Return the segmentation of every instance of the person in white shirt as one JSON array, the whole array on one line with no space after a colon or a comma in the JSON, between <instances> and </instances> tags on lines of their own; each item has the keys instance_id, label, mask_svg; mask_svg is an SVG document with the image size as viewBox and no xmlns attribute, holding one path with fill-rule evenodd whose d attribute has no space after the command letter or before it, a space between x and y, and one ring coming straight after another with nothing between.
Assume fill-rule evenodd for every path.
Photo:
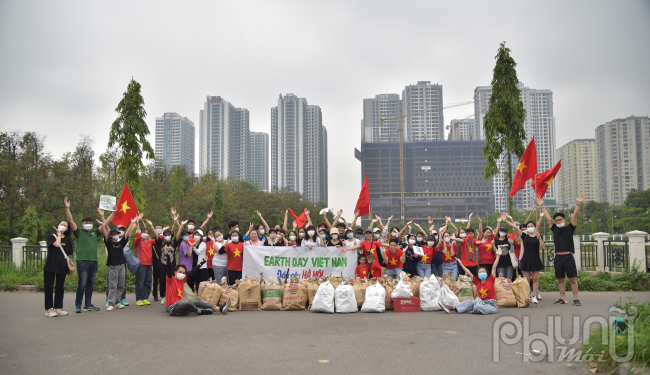
<instances>
[{"instance_id":1,"label":"person in white shirt","mask_svg":"<svg viewBox=\"0 0 650 375\"><path fill-rule=\"evenodd\" d=\"M219 251L222 247L226 245L227 241L224 240L222 231L217 229L214 232L215 237L215 241L213 247L215 251L215 254L212 260L213 271L215 280L217 283L221 283L222 278L227 276L227 253L221 254L220 255Z\"/></svg>"}]
</instances>

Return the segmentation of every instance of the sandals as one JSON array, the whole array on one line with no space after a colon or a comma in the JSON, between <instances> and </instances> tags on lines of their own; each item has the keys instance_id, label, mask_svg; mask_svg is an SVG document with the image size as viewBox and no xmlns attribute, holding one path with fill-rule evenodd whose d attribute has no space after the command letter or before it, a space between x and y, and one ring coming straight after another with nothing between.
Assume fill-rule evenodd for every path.
<instances>
[{"instance_id":1,"label":"sandals","mask_svg":"<svg viewBox=\"0 0 650 375\"><path fill-rule=\"evenodd\" d=\"M573 303L574 306L581 306L581 304L579 300L574 300Z\"/></svg>"},{"instance_id":2,"label":"sandals","mask_svg":"<svg viewBox=\"0 0 650 375\"><path fill-rule=\"evenodd\" d=\"M559 299L555 301L554 304L567 304L567 302L565 300Z\"/></svg>"}]
</instances>

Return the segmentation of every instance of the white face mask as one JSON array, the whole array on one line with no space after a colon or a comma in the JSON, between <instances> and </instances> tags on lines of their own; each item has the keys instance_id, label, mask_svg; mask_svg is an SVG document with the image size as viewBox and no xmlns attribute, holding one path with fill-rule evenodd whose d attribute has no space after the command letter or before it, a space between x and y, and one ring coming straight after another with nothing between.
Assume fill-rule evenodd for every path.
<instances>
[{"instance_id":1,"label":"white face mask","mask_svg":"<svg viewBox=\"0 0 650 375\"><path fill-rule=\"evenodd\" d=\"M197 242L201 240L201 236L194 236L195 243L196 242Z\"/></svg>"},{"instance_id":2,"label":"white face mask","mask_svg":"<svg viewBox=\"0 0 650 375\"><path fill-rule=\"evenodd\" d=\"M500 231L500 233L499 231L500 236L504 237L507 236L507 232Z\"/></svg>"},{"instance_id":3,"label":"white face mask","mask_svg":"<svg viewBox=\"0 0 650 375\"><path fill-rule=\"evenodd\" d=\"M147 233L143 233L142 235L141 233L141 237L143 240L147 240L148 239L148 235Z\"/></svg>"},{"instance_id":4,"label":"white face mask","mask_svg":"<svg viewBox=\"0 0 650 375\"><path fill-rule=\"evenodd\" d=\"M156 233L161 234L162 234L162 228L156 228Z\"/></svg>"},{"instance_id":5,"label":"white face mask","mask_svg":"<svg viewBox=\"0 0 650 375\"><path fill-rule=\"evenodd\" d=\"M534 234L535 232L535 228L533 227L529 227L528 229L527 227L527 232L530 234Z\"/></svg>"},{"instance_id":6,"label":"white face mask","mask_svg":"<svg viewBox=\"0 0 650 375\"><path fill-rule=\"evenodd\" d=\"M296 240L296 236L292 235L290 236L289 237L290 241L294 241Z\"/></svg>"},{"instance_id":7,"label":"white face mask","mask_svg":"<svg viewBox=\"0 0 650 375\"><path fill-rule=\"evenodd\" d=\"M460 237L463 238L467 237L466 236L466 233L460 233Z\"/></svg>"},{"instance_id":8,"label":"white face mask","mask_svg":"<svg viewBox=\"0 0 650 375\"><path fill-rule=\"evenodd\" d=\"M239 242L239 237L233 237L231 238L232 242L237 243Z\"/></svg>"},{"instance_id":9,"label":"white face mask","mask_svg":"<svg viewBox=\"0 0 650 375\"><path fill-rule=\"evenodd\" d=\"M410 244L412 245L416 243L415 239L409 239L408 243L409 241L409 245Z\"/></svg>"},{"instance_id":10,"label":"white face mask","mask_svg":"<svg viewBox=\"0 0 650 375\"><path fill-rule=\"evenodd\" d=\"M222 235L218 237L217 236L216 241L222 242L221 241L223 240L223 236Z\"/></svg>"},{"instance_id":11,"label":"white face mask","mask_svg":"<svg viewBox=\"0 0 650 375\"><path fill-rule=\"evenodd\" d=\"M332 234L331 237L333 239L338 239L338 234Z\"/></svg>"},{"instance_id":12,"label":"white face mask","mask_svg":"<svg viewBox=\"0 0 650 375\"><path fill-rule=\"evenodd\" d=\"M112 237L115 242L120 241L120 239L121 239L119 235L113 235Z\"/></svg>"},{"instance_id":13,"label":"white face mask","mask_svg":"<svg viewBox=\"0 0 650 375\"><path fill-rule=\"evenodd\" d=\"M417 237L417 241L420 242L422 242L423 238L421 237Z\"/></svg>"},{"instance_id":14,"label":"white face mask","mask_svg":"<svg viewBox=\"0 0 650 375\"><path fill-rule=\"evenodd\" d=\"M450 242L451 238L449 237L445 237L444 240L446 242Z\"/></svg>"},{"instance_id":15,"label":"white face mask","mask_svg":"<svg viewBox=\"0 0 650 375\"><path fill-rule=\"evenodd\" d=\"M429 241L428 240L427 245L430 247L434 246L435 241L434 243L434 241Z\"/></svg>"},{"instance_id":16,"label":"white face mask","mask_svg":"<svg viewBox=\"0 0 650 375\"><path fill-rule=\"evenodd\" d=\"M164 240L168 242L171 241L171 236L166 236L165 235Z\"/></svg>"},{"instance_id":17,"label":"white face mask","mask_svg":"<svg viewBox=\"0 0 650 375\"><path fill-rule=\"evenodd\" d=\"M278 236L274 233L272 233L268 236L272 239L274 239Z\"/></svg>"},{"instance_id":18,"label":"white face mask","mask_svg":"<svg viewBox=\"0 0 650 375\"><path fill-rule=\"evenodd\" d=\"M235 232L239 232L239 228L237 226L234 230Z\"/></svg>"},{"instance_id":19,"label":"white face mask","mask_svg":"<svg viewBox=\"0 0 650 375\"><path fill-rule=\"evenodd\" d=\"M305 233L304 232L300 232L299 235L300 238L304 238L305 237Z\"/></svg>"},{"instance_id":20,"label":"white face mask","mask_svg":"<svg viewBox=\"0 0 650 375\"><path fill-rule=\"evenodd\" d=\"M190 231L194 230L194 228L195 226L190 224L189 226L188 224L188 230Z\"/></svg>"},{"instance_id":21,"label":"white face mask","mask_svg":"<svg viewBox=\"0 0 650 375\"><path fill-rule=\"evenodd\" d=\"M185 279L186 275L182 273L177 273L176 276L177 280L181 281Z\"/></svg>"},{"instance_id":22,"label":"white face mask","mask_svg":"<svg viewBox=\"0 0 650 375\"><path fill-rule=\"evenodd\" d=\"M380 236L380 234L374 234L374 238L378 239Z\"/></svg>"},{"instance_id":23,"label":"white face mask","mask_svg":"<svg viewBox=\"0 0 650 375\"><path fill-rule=\"evenodd\" d=\"M141 232L140 228L139 230L138 228L136 231L137 234L140 234Z\"/></svg>"},{"instance_id":24,"label":"white face mask","mask_svg":"<svg viewBox=\"0 0 650 375\"><path fill-rule=\"evenodd\" d=\"M68 228L62 225L60 225L59 227L58 225L58 230L63 233L63 231L64 233L67 229Z\"/></svg>"},{"instance_id":25,"label":"white face mask","mask_svg":"<svg viewBox=\"0 0 650 375\"><path fill-rule=\"evenodd\" d=\"M315 233L315 231L311 230L307 232L309 236L313 236Z\"/></svg>"},{"instance_id":26,"label":"white face mask","mask_svg":"<svg viewBox=\"0 0 650 375\"><path fill-rule=\"evenodd\" d=\"M566 224L567 223L563 222L555 225L559 228L560 228L564 227Z\"/></svg>"},{"instance_id":27,"label":"white face mask","mask_svg":"<svg viewBox=\"0 0 650 375\"><path fill-rule=\"evenodd\" d=\"M265 231L264 229L259 229L259 233L260 235L264 235Z\"/></svg>"},{"instance_id":28,"label":"white face mask","mask_svg":"<svg viewBox=\"0 0 650 375\"><path fill-rule=\"evenodd\" d=\"M83 224L83 226L84 230L88 231L93 229L93 224Z\"/></svg>"},{"instance_id":29,"label":"white face mask","mask_svg":"<svg viewBox=\"0 0 650 375\"><path fill-rule=\"evenodd\" d=\"M395 237L397 237L399 233L397 232L392 232L392 236Z\"/></svg>"}]
</instances>

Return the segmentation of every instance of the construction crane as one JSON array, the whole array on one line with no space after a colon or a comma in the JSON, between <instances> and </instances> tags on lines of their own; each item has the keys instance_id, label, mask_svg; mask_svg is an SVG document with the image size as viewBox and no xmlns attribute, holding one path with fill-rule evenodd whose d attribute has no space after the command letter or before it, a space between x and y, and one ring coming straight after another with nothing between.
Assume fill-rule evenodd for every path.
<instances>
[{"instance_id":1,"label":"construction crane","mask_svg":"<svg viewBox=\"0 0 650 375\"><path fill-rule=\"evenodd\" d=\"M454 128L452 130L454 135L456 136L457 134L457 130L456 128L458 124L470 118L475 116L475 114L472 114L468 116L451 123L445 127L448 130L450 130L450 128ZM486 112L490 108L487 108L480 112L478 113L481 114L482 114Z\"/></svg>"},{"instance_id":2,"label":"construction crane","mask_svg":"<svg viewBox=\"0 0 650 375\"><path fill-rule=\"evenodd\" d=\"M400 184L401 220L404 220L405 215L404 204L404 182L403 149L403 136L404 126L403 122L404 118L423 114L431 112L436 112L445 109L466 105L474 103L473 99L472 101L457 103L416 112L406 114L402 114L402 107L400 107L399 116L380 118L380 126L383 126L384 120L393 120L398 119L399 146L400 154Z\"/></svg>"}]
</instances>

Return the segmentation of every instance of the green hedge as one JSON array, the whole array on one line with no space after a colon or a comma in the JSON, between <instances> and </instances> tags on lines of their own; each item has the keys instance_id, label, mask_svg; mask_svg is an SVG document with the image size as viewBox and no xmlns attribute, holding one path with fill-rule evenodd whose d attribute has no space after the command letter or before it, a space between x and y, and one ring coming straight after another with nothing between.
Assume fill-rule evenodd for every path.
<instances>
[{"instance_id":1,"label":"green hedge","mask_svg":"<svg viewBox=\"0 0 650 375\"><path fill-rule=\"evenodd\" d=\"M580 272L580 276L577 279L580 291L618 291L625 290L646 291L650 291L650 274L633 270L634 271L615 274L604 272L600 272L597 277L585 272ZM539 278L539 286L541 291L558 291L558 282L553 273L540 273ZM566 290L571 292L571 286L569 280L565 279Z\"/></svg>"}]
</instances>

